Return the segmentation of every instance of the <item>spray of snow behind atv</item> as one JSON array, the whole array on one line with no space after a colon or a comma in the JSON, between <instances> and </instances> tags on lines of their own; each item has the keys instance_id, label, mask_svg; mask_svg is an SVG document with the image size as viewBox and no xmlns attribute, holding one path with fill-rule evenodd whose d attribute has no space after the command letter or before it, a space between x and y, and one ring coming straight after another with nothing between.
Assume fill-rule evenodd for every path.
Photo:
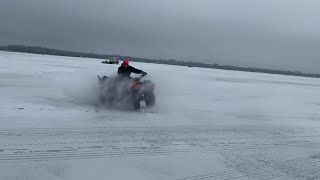
<instances>
[{"instance_id":1,"label":"spray of snow behind atv","mask_svg":"<svg viewBox=\"0 0 320 180\"><path fill-rule=\"evenodd\" d=\"M137 78L130 78L108 77L104 76L102 77L98 76L98 80L100 88L100 96L99 94L100 103L107 105L109 107L122 109L139 110L142 102L144 102L147 107L151 107L155 105L155 95L154 93L155 85L152 81L148 80L140 81L145 76L141 76Z\"/></svg>"}]
</instances>

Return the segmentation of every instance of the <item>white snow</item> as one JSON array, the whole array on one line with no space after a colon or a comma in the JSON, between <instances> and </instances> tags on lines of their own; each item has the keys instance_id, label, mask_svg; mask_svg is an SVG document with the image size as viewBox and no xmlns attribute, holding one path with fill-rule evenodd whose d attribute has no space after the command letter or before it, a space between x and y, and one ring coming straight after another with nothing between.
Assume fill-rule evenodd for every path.
<instances>
[{"instance_id":1,"label":"white snow","mask_svg":"<svg viewBox=\"0 0 320 180\"><path fill-rule=\"evenodd\" d=\"M78 58L5 52L0 53L0 180L61 180L114 179L187 179L320 179L320 79L197 68L131 62L131 65L148 72L148 78L155 82L157 103L156 107L136 112L129 112L106 108L98 103L96 94L98 89L97 82L97 75L115 75L118 65L101 64L99 59Z\"/></svg>"}]
</instances>

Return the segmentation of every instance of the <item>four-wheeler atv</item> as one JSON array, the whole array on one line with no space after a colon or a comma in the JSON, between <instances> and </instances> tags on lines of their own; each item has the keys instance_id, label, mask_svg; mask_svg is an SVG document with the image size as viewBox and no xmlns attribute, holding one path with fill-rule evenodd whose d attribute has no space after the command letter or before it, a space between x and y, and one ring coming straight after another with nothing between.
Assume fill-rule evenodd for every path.
<instances>
[{"instance_id":1,"label":"four-wheeler atv","mask_svg":"<svg viewBox=\"0 0 320 180\"><path fill-rule=\"evenodd\" d=\"M140 81L145 76L141 76L137 78L131 78L109 77L103 76L102 78L98 75L101 92L100 93L100 101L103 103L113 107L119 107L136 110L140 109L140 101L144 101L147 107L151 107L155 105L155 96L154 92L155 88L155 84L149 80Z\"/></svg>"}]
</instances>

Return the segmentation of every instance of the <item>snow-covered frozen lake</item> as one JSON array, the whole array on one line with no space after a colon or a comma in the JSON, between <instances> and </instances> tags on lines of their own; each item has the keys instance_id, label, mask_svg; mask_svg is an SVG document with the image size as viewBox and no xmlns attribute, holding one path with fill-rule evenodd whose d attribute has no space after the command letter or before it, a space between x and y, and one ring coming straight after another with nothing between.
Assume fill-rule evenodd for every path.
<instances>
[{"instance_id":1,"label":"snow-covered frozen lake","mask_svg":"<svg viewBox=\"0 0 320 180\"><path fill-rule=\"evenodd\" d=\"M97 104L96 96L97 86L97 75L114 75L119 65L100 64L102 60L18 53L0 52L0 180L43 180L134 179L142 180L163 179L178 179L182 180L207 179L320 179L320 79L242 72L140 63L130 63L135 67L148 72L148 78L156 83L157 106L153 109L130 112L109 109Z\"/></svg>"}]
</instances>

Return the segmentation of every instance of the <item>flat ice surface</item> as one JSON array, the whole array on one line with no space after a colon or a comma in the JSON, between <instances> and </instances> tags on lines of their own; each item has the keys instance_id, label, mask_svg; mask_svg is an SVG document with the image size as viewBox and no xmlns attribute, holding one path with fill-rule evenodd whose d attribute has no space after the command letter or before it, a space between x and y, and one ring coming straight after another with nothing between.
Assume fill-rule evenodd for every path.
<instances>
[{"instance_id":1,"label":"flat ice surface","mask_svg":"<svg viewBox=\"0 0 320 180\"><path fill-rule=\"evenodd\" d=\"M97 103L97 75L111 75L116 73L118 65L100 64L103 60L17 53L0 52L0 180L40 180L137 179L141 180L166 179L320 179L320 79L309 78L196 68L131 62L132 65L148 72L148 78L156 83L157 106L152 109L143 108L138 112L131 112L109 109Z\"/></svg>"}]
</instances>

